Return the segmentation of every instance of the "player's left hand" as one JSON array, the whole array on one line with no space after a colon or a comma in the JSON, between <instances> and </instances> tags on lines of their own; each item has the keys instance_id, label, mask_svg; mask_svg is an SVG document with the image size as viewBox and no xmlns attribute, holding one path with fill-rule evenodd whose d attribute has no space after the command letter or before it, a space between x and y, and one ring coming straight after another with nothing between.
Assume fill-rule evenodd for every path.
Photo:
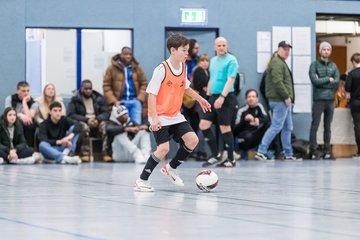
<instances>
[{"instance_id":1,"label":"player's left hand","mask_svg":"<svg viewBox=\"0 0 360 240\"><path fill-rule=\"evenodd\" d=\"M208 101L201 97L199 101L198 102L200 105L204 113L205 112L209 112L207 111L211 112L211 105Z\"/></svg>"}]
</instances>

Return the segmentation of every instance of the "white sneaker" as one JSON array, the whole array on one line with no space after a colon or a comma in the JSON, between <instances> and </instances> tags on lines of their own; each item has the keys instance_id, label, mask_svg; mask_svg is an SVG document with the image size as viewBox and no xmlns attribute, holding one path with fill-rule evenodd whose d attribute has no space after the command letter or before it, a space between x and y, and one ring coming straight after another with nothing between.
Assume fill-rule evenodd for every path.
<instances>
[{"instance_id":1,"label":"white sneaker","mask_svg":"<svg viewBox=\"0 0 360 240\"><path fill-rule=\"evenodd\" d=\"M4 162L4 160L1 156L0 158L0 164L3 164Z\"/></svg>"},{"instance_id":2,"label":"white sneaker","mask_svg":"<svg viewBox=\"0 0 360 240\"><path fill-rule=\"evenodd\" d=\"M147 180L143 180L139 178L139 179L136 180L133 187L134 191L145 192L154 192L154 188L151 186Z\"/></svg>"},{"instance_id":3,"label":"white sneaker","mask_svg":"<svg viewBox=\"0 0 360 240\"><path fill-rule=\"evenodd\" d=\"M170 176L169 177L171 181L171 182L178 186L184 186L183 180L178 176L176 169L174 169L168 164L167 164L163 166L160 171L162 171L160 172L166 176Z\"/></svg>"},{"instance_id":4,"label":"white sneaker","mask_svg":"<svg viewBox=\"0 0 360 240\"><path fill-rule=\"evenodd\" d=\"M35 162L40 163L42 163L45 159L43 155L39 152L34 152L32 156L35 158Z\"/></svg>"},{"instance_id":5,"label":"white sneaker","mask_svg":"<svg viewBox=\"0 0 360 240\"><path fill-rule=\"evenodd\" d=\"M228 153L226 150L222 153L221 158L221 160L224 161L228 159ZM241 159L241 155L239 154L235 151L233 151L233 156L235 160L239 160Z\"/></svg>"},{"instance_id":6,"label":"white sneaker","mask_svg":"<svg viewBox=\"0 0 360 240\"><path fill-rule=\"evenodd\" d=\"M285 161L290 162L296 162L303 161L303 159L301 158L297 158L294 156L286 156L285 159Z\"/></svg>"},{"instance_id":7,"label":"white sneaker","mask_svg":"<svg viewBox=\"0 0 360 240\"><path fill-rule=\"evenodd\" d=\"M36 160L35 159L33 156L30 157L18 159L10 160L10 163L15 164L34 164Z\"/></svg>"},{"instance_id":8,"label":"white sneaker","mask_svg":"<svg viewBox=\"0 0 360 240\"><path fill-rule=\"evenodd\" d=\"M81 159L77 156L70 157L68 156L64 156L62 162L61 160L61 164L79 164L81 163Z\"/></svg>"}]
</instances>

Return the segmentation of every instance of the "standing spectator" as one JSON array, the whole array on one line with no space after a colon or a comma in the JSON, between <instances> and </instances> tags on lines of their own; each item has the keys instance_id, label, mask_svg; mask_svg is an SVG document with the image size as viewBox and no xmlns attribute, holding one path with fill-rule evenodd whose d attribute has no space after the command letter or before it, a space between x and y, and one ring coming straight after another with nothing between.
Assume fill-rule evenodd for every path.
<instances>
[{"instance_id":1,"label":"standing spectator","mask_svg":"<svg viewBox=\"0 0 360 240\"><path fill-rule=\"evenodd\" d=\"M332 48L329 42L321 42L319 49L320 57L321 58L311 63L309 71L309 75L313 88L313 95L312 118L310 133L310 159L317 159L322 156L325 159L331 159L332 157L330 144L331 136L331 123L333 119L334 107L335 93L339 80L339 72L336 64L330 60ZM317 151L318 146L316 137L322 113L324 116L324 152L320 157Z\"/></svg>"},{"instance_id":2,"label":"standing spectator","mask_svg":"<svg viewBox=\"0 0 360 240\"><path fill-rule=\"evenodd\" d=\"M215 41L215 46L216 56L211 59L210 64L210 73L209 88L207 88L207 92L210 96L209 101L212 106L212 111L205 113L203 117L200 121L199 128L203 133L205 140L209 145L212 154L209 160L203 164L204 167L212 165L216 163L218 167L234 167L236 163L234 159L234 144L233 135L231 130L231 126L237 103L236 95L234 93L234 83L238 70L238 63L235 57L228 52L228 47L227 40L223 37L218 37ZM211 128L213 121L218 123L226 149L228 158L222 161L218 158L218 150L216 140Z\"/></svg>"},{"instance_id":3,"label":"standing spectator","mask_svg":"<svg viewBox=\"0 0 360 240\"><path fill-rule=\"evenodd\" d=\"M103 87L104 95L109 106L122 104L126 106L129 112L129 117L140 125L142 121L142 118L146 117L147 106L146 99L146 92L147 80L138 62L133 55L131 47L123 47L120 54L115 55L112 59L111 65L107 68L103 82Z\"/></svg>"},{"instance_id":4,"label":"standing spectator","mask_svg":"<svg viewBox=\"0 0 360 240\"><path fill-rule=\"evenodd\" d=\"M50 117L45 120L40 124L39 129L39 138L40 142L39 149L45 159L51 160L60 163L77 164L81 163L81 159L77 156L72 156L76 151L76 146L79 135L81 131L81 126L78 122L73 120L68 117L62 115L62 105L58 102L54 102L50 104Z\"/></svg>"},{"instance_id":5,"label":"standing spectator","mask_svg":"<svg viewBox=\"0 0 360 240\"><path fill-rule=\"evenodd\" d=\"M109 113L106 105L105 98L97 91L93 90L91 81L86 79L82 81L80 89L75 96L72 97L70 102L69 102L67 114L69 117L80 122L83 129L80 140L81 144L81 157L82 161L89 161L90 159L89 153L90 149L89 142L91 136L100 136L102 139L102 149L103 161L112 161L112 159L108 152L108 142L106 132L106 122L109 118Z\"/></svg>"},{"instance_id":6,"label":"standing spectator","mask_svg":"<svg viewBox=\"0 0 360 240\"><path fill-rule=\"evenodd\" d=\"M185 117L189 122L194 131L197 132L199 127L199 118L197 113L195 107L196 100L195 100L190 97L186 95L185 94L183 100L182 113L183 113ZM187 71L187 79L189 79L191 83L193 80L193 75L194 69L197 65L199 58L198 54L199 52L199 45L196 39L189 39L189 43L188 56L186 61ZM198 157L196 151L195 151L189 156L192 157L196 158Z\"/></svg>"},{"instance_id":7,"label":"standing spectator","mask_svg":"<svg viewBox=\"0 0 360 240\"><path fill-rule=\"evenodd\" d=\"M17 116L15 108L11 107L7 107L4 111L2 118L0 122L0 163L1 165L4 161L9 163L16 164L32 164L37 161L39 156L34 153L33 148L29 147L28 146L25 139L21 123L17 121Z\"/></svg>"},{"instance_id":8,"label":"standing spectator","mask_svg":"<svg viewBox=\"0 0 360 240\"><path fill-rule=\"evenodd\" d=\"M239 148L246 151L255 147L259 145L264 134L268 127L269 119L263 105L259 102L258 95L257 91L253 89L246 90L245 97L246 105L240 108L237 113L235 123L234 132L234 136L238 137L239 143Z\"/></svg>"},{"instance_id":9,"label":"standing spectator","mask_svg":"<svg viewBox=\"0 0 360 240\"><path fill-rule=\"evenodd\" d=\"M206 54L202 54L199 58L197 66L193 69L193 76L192 85L195 91L196 90L204 99L208 99L208 97L206 93L207 91L208 82L210 77L209 70L209 65L210 59L208 55ZM198 129L197 133L199 137L199 143L197 147L197 154L196 159L203 160L207 160L207 154L205 148L205 144L204 137L199 135L202 135ZM196 103L195 107L195 110L198 116L199 120L203 117L204 113L202 110L200 105Z\"/></svg>"},{"instance_id":10,"label":"standing spectator","mask_svg":"<svg viewBox=\"0 0 360 240\"><path fill-rule=\"evenodd\" d=\"M293 155L293 151L291 143L291 132L293 128L293 125L291 112L292 104L295 100L294 89L292 74L285 61L289 56L291 45L285 41L281 41L278 45L277 55L272 58L268 66L268 73L266 76L266 82L265 86L266 96L269 101L269 105L272 111L273 115L270 127L266 131L258 148L255 158L262 161L271 162L275 159L268 159L267 153L269 146L277 134L281 131L281 140L286 160L290 161L303 160L301 159L296 159Z\"/></svg>"},{"instance_id":11,"label":"standing spectator","mask_svg":"<svg viewBox=\"0 0 360 240\"><path fill-rule=\"evenodd\" d=\"M41 124L44 120L48 118L50 110L49 107L52 102L56 101L62 104L62 115L65 116L66 114L66 110L63 101L63 99L57 96L56 93L55 85L52 83L47 83L44 88L42 96L39 97L35 99L35 101L38 105L38 110L34 118L37 124Z\"/></svg>"},{"instance_id":12,"label":"standing spectator","mask_svg":"<svg viewBox=\"0 0 360 240\"><path fill-rule=\"evenodd\" d=\"M110 120L107 124L106 128L108 136L112 146L112 157L115 162L133 161L141 164L145 164L151 153L151 148L150 135L148 131L146 131L150 128L146 125L140 125L130 119L128 115L128 111L125 106L121 105L114 105L112 109Z\"/></svg>"},{"instance_id":13,"label":"standing spectator","mask_svg":"<svg viewBox=\"0 0 360 240\"><path fill-rule=\"evenodd\" d=\"M5 108L12 107L16 109L17 114L18 118L22 124L25 137L27 144L31 147L35 147L35 138L36 124L34 120L35 115L38 110L38 105L33 99L30 95L30 88L29 84L25 81L20 81L17 85L17 93L9 96L5 100Z\"/></svg>"},{"instance_id":14,"label":"standing spectator","mask_svg":"<svg viewBox=\"0 0 360 240\"><path fill-rule=\"evenodd\" d=\"M350 92L350 108L353 119L355 136L358 152L354 157L358 159L360 159L360 53L354 53L351 58L351 63L352 61L353 68L348 74L346 79L345 88L346 91Z\"/></svg>"},{"instance_id":15,"label":"standing spectator","mask_svg":"<svg viewBox=\"0 0 360 240\"><path fill-rule=\"evenodd\" d=\"M148 159L144 168L139 178L135 181L134 188L135 191L149 192L154 191L153 187L149 185L148 179L155 168L160 161L165 159L170 149L170 144L169 142L172 138L180 143L180 147L172 160L161 168L161 172L171 180L171 182L178 186L184 186L183 180L179 176L176 170L195 148L198 142L198 137L180 111L181 106L184 93L192 97L197 100L204 111L210 110L210 104L202 97L189 87L190 81L187 79L185 62L188 54L189 43L187 38L179 34L172 34L167 41L167 48L171 56L155 68L153 74L152 78L147 88L149 107L149 114L150 129L153 133L158 147Z\"/></svg>"},{"instance_id":16,"label":"standing spectator","mask_svg":"<svg viewBox=\"0 0 360 240\"><path fill-rule=\"evenodd\" d=\"M193 70L196 66L198 62L199 58L198 54L199 52L199 45L196 39L189 39L189 45L188 56L186 60L187 72L187 77L191 82L193 71Z\"/></svg>"},{"instance_id":17,"label":"standing spectator","mask_svg":"<svg viewBox=\"0 0 360 240\"><path fill-rule=\"evenodd\" d=\"M280 133L276 135L276 136L268 148L274 152L275 159L281 159L282 157L281 135L281 134ZM265 101L266 107L271 120L272 115L270 105L269 107L269 102L266 96L266 86L265 88L266 82L266 77L268 73L268 66L267 68L263 73L259 89ZM271 59L277 55L277 51L275 51L272 55Z\"/></svg>"}]
</instances>

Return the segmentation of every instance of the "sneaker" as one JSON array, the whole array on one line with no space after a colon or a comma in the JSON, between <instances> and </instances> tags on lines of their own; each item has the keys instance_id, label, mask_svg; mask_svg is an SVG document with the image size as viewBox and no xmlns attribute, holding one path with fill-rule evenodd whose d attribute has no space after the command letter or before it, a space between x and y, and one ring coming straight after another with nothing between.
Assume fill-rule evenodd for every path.
<instances>
[{"instance_id":1,"label":"sneaker","mask_svg":"<svg viewBox=\"0 0 360 240\"><path fill-rule=\"evenodd\" d=\"M42 163L45 159L43 155L39 152L34 152L32 156L35 158L35 162L38 163Z\"/></svg>"},{"instance_id":2,"label":"sneaker","mask_svg":"<svg viewBox=\"0 0 360 240\"><path fill-rule=\"evenodd\" d=\"M263 154L259 152L257 152L254 157L255 159L260 161L264 161L268 160L268 158L266 154Z\"/></svg>"},{"instance_id":3,"label":"sneaker","mask_svg":"<svg viewBox=\"0 0 360 240\"><path fill-rule=\"evenodd\" d=\"M216 167L225 167L229 168L230 167L234 167L236 166L236 162L235 160L231 161L227 159L228 160L225 160L216 165Z\"/></svg>"},{"instance_id":4,"label":"sneaker","mask_svg":"<svg viewBox=\"0 0 360 240\"><path fill-rule=\"evenodd\" d=\"M36 160L35 159L32 155L31 157L22 158L20 159L16 159L10 160L10 163L13 164L34 164Z\"/></svg>"},{"instance_id":5,"label":"sneaker","mask_svg":"<svg viewBox=\"0 0 360 240\"><path fill-rule=\"evenodd\" d=\"M162 171L160 172L166 176L170 176L169 177L171 181L171 182L178 186L184 186L183 180L178 176L176 169L174 169L168 164L167 164L163 166L160 171Z\"/></svg>"},{"instance_id":6,"label":"sneaker","mask_svg":"<svg viewBox=\"0 0 360 240\"><path fill-rule=\"evenodd\" d=\"M222 160L217 159L219 158L217 157L218 158L212 157L211 158L206 161L206 162L202 164L202 167L207 167L215 164L220 162Z\"/></svg>"},{"instance_id":7,"label":"sneaker","mask_svg":"<svg viewBox=\"0 0 360 240\"><path fill-rule=\"evenodd\" d=\"M303 159L301 158L297 158L294 156L286 156L285 159L285 161L290 162L296 162L303 161Z\"/></svg>"},{"instance_id":8,"label":"sneaker","mask_svg":"<svg viewBox=\"0 0 360 240\"><path fill-rule=\"evenodd\" d=\"M329 153L325 153L323 159L326 160L335 160L335 158L333 158L333 156Z\"/></svg>"},{"instance_id":9,"label":"sneaker","mask_svg":"<svg viewBox=\"0 0 360 240\"><path fill-rule=\"evenodd\" d=\"M254 157L256 159L260 161L267 162L265 163L270 163L275 162L275 159L274 158L270 158L265 154L263 154L259 152L258 151Z\"/></svg>"},{"instance_id":10,"label":"sneaker","mask_svg":"<svg viewBox=\"0 0 360 240\"><path fill-rule=\"evenodd\" d=\"M4 162L4 160L1 156L0 158L0 164L3 164Z\"/></svg>"},{"instance_id":11,"label":"sneaker","mask_svg":"<svg viewBox=\"0 0 360 240\"><path fill-rule=\"evenodd\" d=\"M63 164L80 164L82 162L80 158L77 156L70 157L68 156L64 156L63 160L60 162Z\"/></svg>"},{"instance_id":12,"label":"sneaker","mask_svg":"<svg viewBox=\"0 0 360 240\"><path fill-rule=\"evenodd\" d=\"M151 186L147 180L143 180L139 178L139 179L136 180L133 187L134 191L143 192L154 192L154 188Z\"/></svg>"},{"instance_id":13,"label":"sneaker","mask_svg":"<svg viewBox=\"0 0 360 240\"><path fill-rule=\"evenodd\" d=\"M318 153L317 151L310 150L309 157L310 160L321 160L321 158Z\"/></svg>"}]
</instances>

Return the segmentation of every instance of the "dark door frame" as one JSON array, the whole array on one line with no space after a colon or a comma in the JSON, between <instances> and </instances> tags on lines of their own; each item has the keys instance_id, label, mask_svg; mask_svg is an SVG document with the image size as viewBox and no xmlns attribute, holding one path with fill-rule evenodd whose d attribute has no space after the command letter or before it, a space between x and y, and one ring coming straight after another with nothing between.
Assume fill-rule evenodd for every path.
<instances>
[{"instance_id":1,"label":"dark door frame","mask_svg":"<svg viewBox=\"0 0 360 240\"><path fill-rule=\"evenodd\" d=\"M168 38L167 37L167 33L173 31L185 31L202 32L215 32L216 38L220 36L219 33L219 28L215 28L197 27L165 27L164 35L165 33L164 39ZM166 44L164 44L164 59L166 59L166 55L167 49Z\"/></svg>"}]
</instances>

